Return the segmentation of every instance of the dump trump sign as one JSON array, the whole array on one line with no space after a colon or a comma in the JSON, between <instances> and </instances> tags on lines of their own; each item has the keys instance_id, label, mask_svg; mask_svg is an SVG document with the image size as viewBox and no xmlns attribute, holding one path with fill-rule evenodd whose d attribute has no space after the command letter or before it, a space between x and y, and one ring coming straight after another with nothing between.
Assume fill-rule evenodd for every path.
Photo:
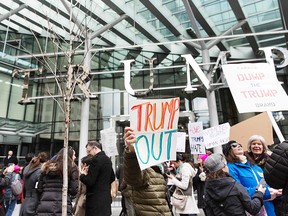
<instances>
[{"instance_id":1,"label":"dump trump sign","mask_svg":"<svg viewBox=\"0 0 288 216\"><path fill-rule=\"evenodd\" d=\"M253 64L234 64L222 65L224 75L225 75L227 82L237 107L239 113L256 112L271 111L288 110L288 99L287 95L278 80L276 74L274 67L267 63L255 63Z\"/></svg>"}]
</instances>

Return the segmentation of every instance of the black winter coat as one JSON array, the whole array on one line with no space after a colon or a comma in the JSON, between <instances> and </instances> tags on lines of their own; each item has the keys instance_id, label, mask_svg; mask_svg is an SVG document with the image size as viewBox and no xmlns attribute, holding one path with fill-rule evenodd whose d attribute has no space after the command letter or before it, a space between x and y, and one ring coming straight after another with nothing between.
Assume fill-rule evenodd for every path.
<instances>
[{"instance_id":1,"label":"black winter coat","mask_svg":"<svg viewBox=\"0 0 288 216\"><path fill-rule=\"evenodd\" d=\"M62 216L62 197L63 179L62 175L59 175L57 171L53 165L53 163L51 163L48 168L49 172L47 174L43 172L41 173L38 184L38 190L40 198L38 206L36 210L37 216L46 216L50 215L57 216ZM67 215L72 215L72 207L71 196L76 196L78 189L79 181L78 183L79 176L78 172L78 168L75 164L71 169L71 173L68 177L68 186L67 209ZM47 170L47 164L46 167Z\"/></svg>"},{"instance_id":2,"label":"black winter coat","mask_svg":"<svg viewBox=\"0 0 288 216\"><path fill-rule=\"evenodd\" d=\"M202 172L201 168L199 168L197 169L197 173L193 178L193 186L194 190L197 190L197 196L198 200L197 204L198 208L204 208L205 206L204 196L204 192L205 182L201 180L199 176L203 171Z\"/></svg>"},{"instance_id":3,"label":"black winter coat","mask_svg":"<svg viewBox=\"0 0 288 216\"><path fill-rule=\"evenodd\" d=\"M288 141L284 141L276 146L273 151L269 158L266 162L264 168L264 177L269 186L276 189L284 189L283 194L288 194Z\"/></svg>"},{"instance_id":4,"label":"black winter coat","mask_svg":"<svg viewBox=\"0 0 288 216\"><path fill-rule=\"evenodd\" d=\"M4 166L6 167L10 164L8 163L12 163L16 165L18 164L18 160L16 156L12 155L9 159L8 156L5 157L3 161Z\"/></svg>"},{"instance_id":5,"label":"black winter coat","mask_svg":"<svg viewBox=\"0 0 288 216\"><path fill-rule=\"evenodd\" d=\"M38 166L32 169L30 169L31 165L30 163L25 169L23 173L24 187L25 188L24 201L21 206L20 216L34 216L36 211L36 208L38 204L38 198L39 200L37 188L35 188L40 176L41 172L41 164Z\"/></svg>"},{"instance_id":6,"label":"black winter coat","mask_svg":"<svg viewBox=\"0 0 288 216\"><path fill-rule=\"evenodd\" d=\"M111 193L111 184L115 179L115 174L112 167L112 163L109 157L102 151L92 157L92 161L89 167L88 175L83 175L85 174L80 175L80 179L86 186L86 211L85 216L109 216L112 214L111 207L112 200Z\"/></svg>"},{"instance_id":7,"label":"black winter coat","mask_svg":"<svg viewBox=\"0 0 288 216\"><path fill-rule=\"evenodd\" d=\"M269 186L276 189L283 189L283 190L282 194L285 196L281 196L282 200L276 199L274 201L275 209L278 211L277 214L282 215L288 215L288 141L284 141L276 146L273 150L273 152L268 159L265 164L264 169L264 177Z\"/></svg>"},{"instance_id":8,"label":"black winter coat","mask_svg":"<svg viewBox=\"0 0 288 216\"><path fill-rule=\"evenodd\" d=\"M208 180L206 181L205 190L205 199L206 203L205 212L207 216L246 216L245 210L253 215L257 214L260 210L263 203L263 195L260 191L256 191L252 199L252 201L248 193L244 187L239 183L235 181L232 177L225 177L220 179Z\"/></svg>"}]
</instances>

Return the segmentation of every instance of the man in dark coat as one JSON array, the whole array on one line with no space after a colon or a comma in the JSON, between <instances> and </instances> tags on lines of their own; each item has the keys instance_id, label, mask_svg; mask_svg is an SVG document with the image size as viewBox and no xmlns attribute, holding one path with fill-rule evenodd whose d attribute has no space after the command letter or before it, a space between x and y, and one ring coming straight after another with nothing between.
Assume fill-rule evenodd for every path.
<instances>
[{"instance_id":1,"label":"man in dark coat","mask_svg":"<svg viewBox=\"0 0 288 216\"><path fill-rule=\"evenodd\" d=\"M8 155L4 158L3 163L6 168L9 164L13 164L12 163L16 165L18 164L18 160L16 156L13 155L13 151L11 150L9 150L8 153Z\"/></svg>"},{"instance_id":2,"label":"man in dark coat","mask_svg":"<svg viewBox=\"0 0 288 216\"><path fill-rule=\"evenodd\" d=\"M105 216L109 216L112 214L111 207L112 200L111 193L111 184L115 179L115 174L112 167L112 163L108 156L103 152L101 144L96 141L89 141L86 147L86 153L92 155L92 161L89 168L85 167L81 170L80 180L85 184L87 188L86 197L86 211L85 215L88 216L98 215Z\"/></svg>"}]
</instances>

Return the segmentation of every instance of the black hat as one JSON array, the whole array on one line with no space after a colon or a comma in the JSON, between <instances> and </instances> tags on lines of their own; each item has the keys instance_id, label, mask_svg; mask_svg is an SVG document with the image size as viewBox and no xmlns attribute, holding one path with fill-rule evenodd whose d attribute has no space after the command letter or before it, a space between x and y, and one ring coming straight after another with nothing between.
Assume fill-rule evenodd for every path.
<instances>
[{"instance_id":1,"label":"black hat","mask_svg":"<svg viewBox=\"0 0 288 216\"><path fill-rule=\"evenodd\" d=\"M223 154L227 157L231 148L231 144L236 143L238 142L234 140L230 140L229 142L223 145L222 146L222 150Z\"/></svg>"}]
</instances>

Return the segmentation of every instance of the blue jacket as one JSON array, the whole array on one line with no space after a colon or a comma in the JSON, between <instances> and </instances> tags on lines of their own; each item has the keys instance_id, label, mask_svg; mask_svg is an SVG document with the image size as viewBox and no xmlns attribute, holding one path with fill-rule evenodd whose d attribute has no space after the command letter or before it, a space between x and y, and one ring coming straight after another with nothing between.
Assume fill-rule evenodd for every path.
<instances>
[{"instance_id":1,"label":"blue jacket","mask_svg":"<svg viewBox=\"0 0 288 216\"><path fill-rule=\"evenodd\" d=\"M228 163L229 173L233 178L244 186L248 192L251 198L252 198L258 185L260 181L264 176L263 171L259 166L255 165L250 166L250 164L248 160L245 164L238 162L232 163ZM276 216L274 209L274 206L272 201L266 201L264 200L269 200L271 198L269 190L266 190L264 196L263 195L265 209L266 209L268 216ZM267 188L270 186L266 186Z\"/></svg>"}]
</instances>

